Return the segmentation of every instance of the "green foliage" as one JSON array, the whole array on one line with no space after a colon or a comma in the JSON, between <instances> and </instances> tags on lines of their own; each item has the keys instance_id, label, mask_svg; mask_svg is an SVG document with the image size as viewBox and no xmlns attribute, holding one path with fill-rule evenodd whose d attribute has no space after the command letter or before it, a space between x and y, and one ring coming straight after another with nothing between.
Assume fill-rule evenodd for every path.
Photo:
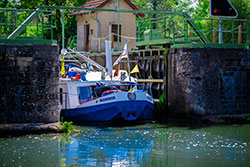
<instances>
[{"instance_id":1,"label":"green foliage","mask_svg":"<svg viewBox=\"0 0 250 167\"><path fill-rule=\"evenodd\" d=\"M21 3L20 1L22 0L1 0L0 3L0 8L16 8L20 7Z\"/></svg>"},{"instance_id":2,"label":"green foliage","mask_svg":"<svg viewBox=\"0 0 250 167\"><path fill-rule=\"evenodd\" d=\"M14 0L10 1L6 0L2 0L4 1L0 1L0 7L3 8L8 8L27 9L35 9L41 6L46 6L44 5L53 6L59 6L76 7L80 6L85 2L88 0L73 0L69 1L61 0ZM76 35L77 27L76 17L74 16L69 16L70 13L74 11L70 10L65 10L65 39L69 39L70 37ZM60 20L61 14L60 10L56 10L56 12L53 19L53 24L55 27L53 30L54 38L59 42L57 43L61 43L62 37L62 28ZM51 35L50 31L46 31L45 35L44 33L45 39L50 39L50 35ZM32 34L36 33L36 29L35 31L30 32L28 32Z\"/></svg>"},{"instance_id":3,"label":"green foliage","mask_svg":"<svg viewBox=\"0 0 250 167\"><path fill-rule=\"evenodd\" d=\"M71 134L73 130L74 130L72 124L73 126L73 122L69 122L65 121L64 122L60 122L60 131L64 132L65 133L61 136L60 137L60 145L62 148L64 142L65 143L71 142Z\"/></svg>"},{"instance_id":4,"label":"green foliage","mask_svg":"<svg viewBox=\"0 0 250 167\"><path fill-rule=\"evenodd\" d=\"M164 56L167 56L169 53L169 48L166 48L164 51Z\"/></svg>"},{"instance_id":5,"label":"green foliage","mask_svg":"<svg viewBox=\"0 0 250 167\"><path fill-rule=\"evenodd\" d=\"M164 106L166 105L164 105L165 101L165 96L166 96L164 92L160 95L159 99L159 103L160 109L164 110Z\"/></svg>"},{"instance_id":6,"label":"green foliage","mask_svg":"<svg viewBox=\"0 0 250 167\"><path fill-rule=\"evenodd\" d=\"M162 93L159 98L159 102L162 103L164 103L165 99L165 93Z\"/></svg>"},{"instance_id":7,"label":"green foliage","mask_svg":"<svg viewBox=\"0 0 250 167\"><path fill-rule=\"evenodd\" d=\"M222 119L220 119L219 122L220 124L224 124L226 122Z\"/></svg>"},{"instance_id":8,"label":"green foliage","mask_svg":"<svg viewBox=\"0 0 250 167\"><path fill-rule=\"evenodd\" d=\"M60 122L60 130L64 132L64 133L71 134L73 127L72 129L73 122L69 122L65 121L66 122Z\"/></svg>"},{"instance_id":9,"label":"green foliage","mask_svg":"<svg viewBox=\"0 0 250 167\"><path fill-rule=\"evenodd\" d=\"M165 67L167 67L167 61L169 52L169 48L166 48L164 51L164 58L165 56L164 61Z\"/></svg>"},{"instance_id":10,"label":"green foliage","mask_svg":"<svg viewBox=\"0 0 250 167\"><path fill-rule=\"evenodd\" d=\"M37 26L27 26L27 36L35 36L38 34L36 33L41 34L42 32L42 30L40 29L37 30Z\"/></svg>"},{"instance_id":11,"label":"green foliage","mask_svg":"<svg viewBox=\"0 0 250 167\"><path fill-rule=\"evenodd\" d=\"M75 127L73 127L73 122L69 122L61 120L60 125L60 131L64 132L64 134L60 135L60 145L61 149L64 145L64 144L71 143L72 145L73 141L71 141L73 135L74 138L75 137L82 132L82 131L78 129Z\"/></svg>"},{"instance_id":12,"label":"green foliage","mask_svg":"<svg viewBox=\"0 0 250 167\"><path fill-rule=\"evenodd\" d=\"M238 16L237 19L250 19L250 5L249 0L230 0L231 3L235 8L238 12ZM209 0L197 0L193 1L197 4L197 6L194 11L192 15L195 18L211 18L211 16L209 14Z\"/></svg>"},{"instance_id":13,"label":"green foliage","mask_svg":"<svg viewBox=\"0 0 250 167\"><path fill-rule=\"evenodd\" d=\"M209 12L209 0L196 0L194 1L197 5L193 13L191 14L193 18L206 18L210 17Z\"/></svg>"},{"instance_id":14,"label":"green foliage","mask_svg":"<svg viewBox=\"0 0 250 167\"><path fill-rule=\"evenodd\" d=\"M131 0L131 2L135 4L140 10L160 10L169 11L184 12L188 12L188 13L193 11L194 9L193 4L192 6L193 2L192 0L166 0L168 1L164 0Z\"/></svg>"},{"instance_id":15,"label":"green foliage","mask_svg":"<svg viewBox=\"0 0 250 167\"><path fill-rule=\"evenodd\" d=\"M63 147L63 143L66 143L71 142L71 134L73 129L72 124L73 126L73 122L69 122L61 120L60 125L60 131L64 132L65 133L61 136L60 137L60 147Z\"/></svg>"}]
</instances>

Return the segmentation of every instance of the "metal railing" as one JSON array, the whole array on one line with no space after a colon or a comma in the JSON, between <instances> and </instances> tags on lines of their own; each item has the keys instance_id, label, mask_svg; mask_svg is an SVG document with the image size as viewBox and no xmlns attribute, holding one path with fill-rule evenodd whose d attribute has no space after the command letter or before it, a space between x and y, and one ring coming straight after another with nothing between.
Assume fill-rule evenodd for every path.
<instances>
[{"instance_id":1,"label":"metal railing","mask_svg":"<svg viewBox=\"0 0 250 167\"><path fill-rule=\"evenodd\" d=\"M115 85L110 85L100 86L95 88L90 96L89 95L88 101L94 99L101 97L104 91L111 90L115 90L115 92L119 92L120 91L124 92L128 92L133 89L136 88L137 91L146 91L151 97L152 95L152 91L150 87L148 85L144 84L127 83L121 83L123 84ZM124 88L121 88L122 87Z\"/></svg>"},{"instance_id":2,"label":"metal railing","mask_svg":"<svg viewBox=\"0 0 250 167\"><path fill-rule=\"evenodd\" d=\"M223 44L250 44L250 21L242 19L222 19L223 28L221 33L220 33L218 28L219 22L219 18L191 18L188 14L175 12L161 11L150 11L115 9L101 9L89 8L73 7L51 6L43 6L35 10L13 9L0 8L0 39L12 39L21 38L37 40L38 39L53 39L53 14L56 12L45 10L43 9L48 9L55 10L53 9L72 10L79 10L100 11L122 13L143 13L147 16L144 18L150 18L152 19L137 19L137 32L136 41L138 42L142 41L163 40L167 40L171 43L188 43L193 42L210 44L214 43L218 43L219 34L223 34ZM162 17L151 18L154 13Z\"/></svg>"},{"instance_id":3,"label":"metal railing","mask_svg":"<svg viewBox=\"0 0 250 167\"><path fill-rule=\"evenodd\" d=\"M53 27L54 29L53 22L53 14L56 12L45 10L40 10L38 11L34 10L16 9L4 8L0 8L0 39L11 39L15 38L24 39L53 39ZM18 27L22 27L23 25L23 29L19 29L20 32L15 36L11 35L18 30Z\"/></svg>"},{"instance_id":4,"label":"metal railing","mask_svg":"<svg viewBox=\"0 0 250 167\"><path fill-rule=\"evenodd\" d=\"M166 17L160 17L152 19L141 19L137 21L137 42L148 40L162 40L167 39L171 43L181 42L186 43L192 42L213 44L211 43L219 43L219 24L220 18L191 18L187 17L181 18L182 17L177 18L177 17L173 18L171 15ZM221 19L223 26L222 32L223 38L223 44L250 44L250 21L245 19ZM204 34L204 37L201 37L200 34ZM155 23L157 25L154 27Z\"/></svg>"}]
</instances>

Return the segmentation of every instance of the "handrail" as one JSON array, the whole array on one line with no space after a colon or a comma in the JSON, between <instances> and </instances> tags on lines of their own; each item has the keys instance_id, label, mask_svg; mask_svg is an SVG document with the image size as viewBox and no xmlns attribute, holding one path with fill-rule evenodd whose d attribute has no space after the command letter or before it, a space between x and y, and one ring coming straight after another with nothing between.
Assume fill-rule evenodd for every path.
<instances>
[{"instance_id":1,"label":"handrail","mask_svg":"<svg viewBox=\"0 0 250 167\"><path fill-rule=\"evenodd\" d=\"M147 27L152 29L152 26L150 27L150 22L155 22L156 19L162 25L164 25L164 28L168 28L168 32L167 34L166 29L163 33L165 38L168 34L168 39L175 44L175 41L179 40L178 37L184 37L182 40L185 42L190 42L192 38L187 35L190 31L189 27L195 32L197 40L198 38L204 43L212 43L213 39L207 35L211 32L211 37L212 35L213 29L205 30L198 26L196 20L208 20L215 21L219 18L192 18L186 13L182 12L160 11L133 10L121 9L115 9L93 8L72 7L60 6L42 6L34 10L25 9L5 8L0 8L0 11L25 11L29 12L33 11L24 21L24 22L20 24L18 23L14 23L10 21L6 24L1 22L0 26L9 26L5 31L5 33L1 33L0 36L9 39L14 39L20 35L30 24L29 23L36 17L38 17L39 12L48 12L55 13L52 11L45 10L48 9L63 9L70 10L90 11L101 11L121 13L132 13L139 14L137 13L152 14L164 14L165 16L154 19L142 20L137 19L137 23L143 25L138 27L137 36L137 41L143 38L143 32L145 31L144 27L147 26ZM240 33L244 34L243 38L245 43L250 44L250 32L249 21L245 19L233 19L223 18L222 21L244 22L245 26ZM53 25L49 25L44 24L40 25L40 22L38 26L43 27L42 28L42 35L44 30L48 28L43 28L44 27L49 27L51 31L51 39L53 39L53 30L52 32ZM234 36L238 32L231 30L223 30L223 32L232 32L232 42L230 43L235 43L236 39ZM184 24L177 24L176 25L177 21L184 21ZM179 25L185 27L183 28L177 31ZM181 36L175 36L181 30ZM177 16L182 18L174 18L171 16ZM149 22L144 25L144 20ZM15 17L13 14L13 18L9 18L12 19L17 16L15 13ZM51 24L52 24L53 18L51 18ZM38 27L37 28L37 36L38 34ZM169 18L168 22L165 21ZM233 24L232 27L236 28ZM235 25L239 25L236 22ZM16 29L15 26L19 26ZM150 32L150 33L152 37L152 32Z\"/></svg>"},{"instance_id":2,"label":"handrail","mask_svg":"<svg viewBox=\"0 0 250 167\"><path fill-rule=\"evenodd\" d=\"M218 33L218 30L214 32L214 28L218 29L216 22L221 20L217 18L193 18L189 17L179 18L170 18L166 17L158 17L154 19L142 19L137 22L137 38L138 46L151 44L155 41L156 42L160 40L170 43L189 43L192 41L196 41L198 37L203 43L208 44L213 43L213 33L214 33ZM242 44L250 44L250 21L246 19L231 19L225 18L227 19L221 19L224 24L228 25L223 28L222 32L226 34L223 43L226 44L233 44L240 43L236 39L236 35L240 33L242 34ZM159 34L160 32L162 35L162 37L153 39L150 37L145 38L145 35L152 35L152 30ZM158 29L154 29L150 26L150 22L158 22ZM197 24L201 20L205 20L205 24ZM150 34L143 33L148 29L150 29ZM243 25L241 30L239 33L239 25ZM231 33L231 39L230 36Z\"/></svg>"},{"instance_id":3,"label":"handrail","mask_svg":"<svg viewBox=\"0 0 250 167\"><path fill-rule=\"evenodd\" d=\"M49 22L50 16L52 20L52 15L56 12L52 11L39 9L33 10L26 9L4 8L0 8L0 38L4 40L9 39L14 39L18 37L24 38L28 38L32 37L34 39L40 40L44 40L44 31L50 29L52 33L52 28L54 28L54 26ZM46 38L53 40L52 36L54 35L52 34L51 38ZM34 18L36 23L32 23L34 20Z\"/></svg>"},{"instance_id":4,"label":"handrail","mask_svg":"<svg viewBox=\"0 0 250 167\"><path fill-rule=\"evenodd\" d=\"M97 8L92 8L74 7L56 6L42 6L38 8L23 22L23 23L10 34L7 38L8 39L13 39L19 35L20 34L22 30L24 30L27 25L36 17L37 13L43 9L59 9L76 10L94 11L105 11L109 12L126 13L132 13L139 14L137 13L160 14L177 15L182 16L184 17L188 15L188 14L181 12L160 11L155 11L137 10L117 9L113 9Z\"/></svg>"},{"instance_id":5,"label":"handrail","mask_svg":"<svg viewBox=\"0 0 250 167\"><path fill-rule=\"evenodd\" d=\"M17 37L25 28L37 15L37 13L42 9L38 8L27 18L27 19L12 32L7 38L8 39L13 39Z\"/></svg>"},{"instance_id":6,"label":"handrail","mask_svg":"<svg viewBox=\"0 0 250 167\"><path fill-rule=\"evenodd\" d=\"M10 8L0 8L0 12L1 10L6 11L21 11L34 12L34 10L30 9L24 9ZM46 10L40 10L40 12L49 12L56 13L54 11Z\"/></svg>"}]
</instances>

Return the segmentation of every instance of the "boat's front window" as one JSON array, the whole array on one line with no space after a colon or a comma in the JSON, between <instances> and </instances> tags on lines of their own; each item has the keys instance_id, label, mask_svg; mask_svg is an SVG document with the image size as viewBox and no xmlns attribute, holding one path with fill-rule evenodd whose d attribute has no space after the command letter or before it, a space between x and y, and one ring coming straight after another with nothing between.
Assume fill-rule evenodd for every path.
<instances>
[{"instance_id":1,"label":"boat's front window","mask_svg":"<svg viewBox=\"0 0 250 167\"><path fill-rule=\"evenodd\" d=\"M144 84L120 84L118 85L114 85L104 86L96 87L94 90L92 95L90 99L95 99L100 97L104 95L108 95L108 93L121 92L127 92L142 91L146 91L149 95L153 96L152 95L150 87ZM106 94L104 93L109 92Z\"/></svg>"},{"instance_id":2,"label":"boat's front window","mask_svg":"<svg viewBox=\"0 0 250 167\"><path fill-rule=\"evenodd\" d=\"M92 87L86 86L84 87L78 87L77 90L79 101L80 105L81 104L85 102L87 102L88 98L91 94L92 93L91 88Z\"/></svg>"}]
</instances>

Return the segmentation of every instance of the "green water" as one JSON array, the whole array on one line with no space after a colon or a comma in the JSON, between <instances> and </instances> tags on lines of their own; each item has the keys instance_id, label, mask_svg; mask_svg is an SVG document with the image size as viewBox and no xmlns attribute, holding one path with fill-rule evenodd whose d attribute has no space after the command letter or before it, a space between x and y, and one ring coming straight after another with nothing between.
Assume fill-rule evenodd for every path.
<instances>
[{"instance_id":1,"label":"green water","mask_svg":"<svg viewBox=\"0 0 250 167\"><path fill-rule=\"evenodd\" d=\"M145 124L143 125L138 125L122 127L103 127L81 126L76 126L76 129L80 132L74 133L68 138L61 134L37 135L29 135L20 137L6 138L0 139L0 166L36 167L71 166L146 166L183 167L228 167L250 167L250 125L241 125L221 126L192 129L187 127L172 127L164 125L154 124Z\"/></svg>"}]
</instances>

